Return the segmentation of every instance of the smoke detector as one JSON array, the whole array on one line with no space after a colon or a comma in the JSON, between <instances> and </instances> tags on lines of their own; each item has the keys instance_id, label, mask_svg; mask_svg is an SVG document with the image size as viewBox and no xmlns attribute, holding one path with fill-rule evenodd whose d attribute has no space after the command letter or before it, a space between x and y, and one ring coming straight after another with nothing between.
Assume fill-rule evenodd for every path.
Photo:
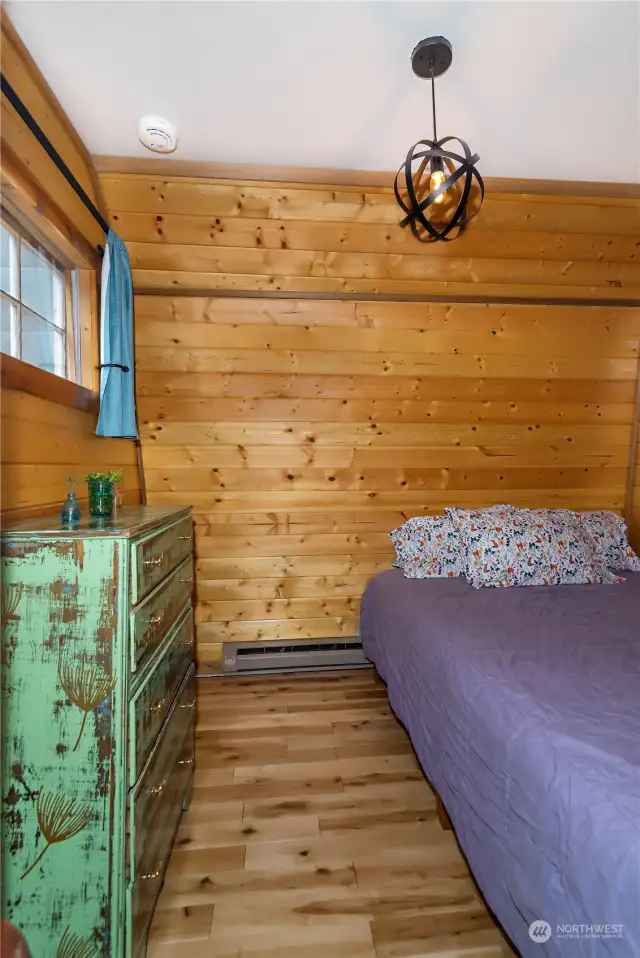
<instances>
[{"instance_id":1,"label":"smoke detector","mask_svg":"<svg viewBox=\"0 0 640 958\"><path fill-rule=\"evenodd\" d=\"M171 153L177 148L177 130L174 124L162 117L151 115L145 115L139 120L138 133L141 143L151 151L161 153Z\"/></svg>"}]
</instances>

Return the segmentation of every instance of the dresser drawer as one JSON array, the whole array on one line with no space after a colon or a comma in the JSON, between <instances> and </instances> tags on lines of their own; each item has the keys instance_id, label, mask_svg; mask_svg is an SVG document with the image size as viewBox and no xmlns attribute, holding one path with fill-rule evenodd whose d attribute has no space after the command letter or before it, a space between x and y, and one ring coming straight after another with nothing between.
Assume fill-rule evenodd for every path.
<instances>
[{"instance_id":1,"label":"dresser drawer","mask_svg":"<svg viewBox=\"0 0 640 958\"><path fill-rule=\"evenodd\" d=\"M130 618L130 666L132 673L142 668L161 644L167 632L189 600L193 589L193 558L189 556L144 600L142 604L132 611Z\"/></svg>"},{"instance_id":2,"label":"dresser drawer","mask_svg":"<svg viewBox=\"0 0 640 958\"><path fill-rule=\"evenodd\" d=\"M167 770L167 781L160 791L155 792L153 811L148 804L143 814L141 804L141 792L134 802L133 842L135 847L132 853L133 868L127 898L132 958L142 958L145 953L147 935L182 812L184 800L189 791L193 772L193 724L182 726L183 737L181 745L174 737L171 744L178 749L172 752L174 767ZM186 680L170 722L178 722L181 710L189 714L192 723L193 707L188 707L195 701L194 674L192 670ZM147 814L152 815L152 819L147 820Z\"/></svg>"},{"instance_id":3,"label":"dresser drawer","mask_svg":"<svg viewBox=\"0 0 640 958\"><path fill-rule=\"evenodd\" d=\"M177 522L132 543L132 604L135 605L143 598L174 568L193 551L193 526L191 517L187 516Z\"/></svg>"},{"instance_id":4,"label":"dresser drawer","mask_svg":"<svg viewBox=\"0 0 640 958\"><path fill-rule=\"evenodd\" d=\"M187 674L175 700L171 711L159 736L155 747L136 786L131 790L129 816L131 835L131 876L132 880L148 869L141 864L146 858L151 832L155 830L155 821L163 816L170 791L176 787L171 784L177 774L182 781L181 771L185 772L187 782L193 771L195 740L195 672L193 666Z\"/></svg>"},{"instance_id":5,"label":"dresser drawer","mask_svg":"<svg viewBox=\"0 0 640 958\"><path fill-rule=\"evenodd\" d=\"M135 784L165 720L172 706L175 695L193 659L193 612L190 606L167 636L159 652L156 666L135 693L130 703L130 743L129 777L131 787Z\"/></svg>"}]
</instances>

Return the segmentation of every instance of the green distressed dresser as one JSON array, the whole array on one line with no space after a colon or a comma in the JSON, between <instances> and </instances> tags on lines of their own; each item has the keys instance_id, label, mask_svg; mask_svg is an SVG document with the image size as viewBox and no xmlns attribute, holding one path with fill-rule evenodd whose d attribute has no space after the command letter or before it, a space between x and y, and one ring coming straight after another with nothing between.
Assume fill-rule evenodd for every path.
<instances>
[{"instance_id":1,"label":"green distressed dresser","mask_svg":"<svg viewBox=\"0 0 640 958\"><path fill-rule=\"evenodd\" d=\"M195 704L193 652L193 531L189 508L125 507L107 527L96 527L86 518L74 529L61 528L56 517L27 520L3 529L2 540L2 913L24 933L34 958L143 958L150 923L181 814L188 801L193 779Z\"/></svg>"}]
</instances>

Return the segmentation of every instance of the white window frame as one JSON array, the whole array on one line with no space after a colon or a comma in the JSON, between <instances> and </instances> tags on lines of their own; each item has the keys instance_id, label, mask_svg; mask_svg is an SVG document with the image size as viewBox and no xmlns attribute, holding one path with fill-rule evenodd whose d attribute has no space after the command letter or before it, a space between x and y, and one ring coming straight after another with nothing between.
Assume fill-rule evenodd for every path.
<instances>
[{"instance_id":1,"label":"white window frame","mask_svg":"<svg viewBox=\"0 0 640 958\"><path fill-rule=\"evenodd\" d=\"M11 330L11 356L27 364L22 354L23 315L25 311L61 333L60 337L62 354L55 364L64 371L53 373L61 378L77 383L82 370L78 269L36 229L32 232L2 209L2 225L13 238L13 254L17 287L8 292L0 290L0 297L10 303L16 319L16 328ZM36 255L49 263L60 278L60 282L54 307L61 322L54 322L23 302L21 284L21 260L23 244L27 245Z\"/></svg>"}]
</instances>

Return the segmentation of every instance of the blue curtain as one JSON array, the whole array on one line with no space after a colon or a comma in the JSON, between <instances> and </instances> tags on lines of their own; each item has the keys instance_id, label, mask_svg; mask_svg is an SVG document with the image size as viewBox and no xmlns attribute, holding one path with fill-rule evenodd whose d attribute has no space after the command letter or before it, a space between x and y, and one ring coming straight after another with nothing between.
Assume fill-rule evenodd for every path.
<instances>
[{"instance_id":1,"label":"blue curtain","mask_svg":"<svg viewBox=\"0 0 640 958\"><path fill-rule=\"evenodd\" d=\"M134 348L132 279L127 250L122 240L110 229L108 236L102 267L100 340L101 348L100 412L96 431L96 435L110 437L138 438L134 388Z\"/></svg>"}]
</instances>

